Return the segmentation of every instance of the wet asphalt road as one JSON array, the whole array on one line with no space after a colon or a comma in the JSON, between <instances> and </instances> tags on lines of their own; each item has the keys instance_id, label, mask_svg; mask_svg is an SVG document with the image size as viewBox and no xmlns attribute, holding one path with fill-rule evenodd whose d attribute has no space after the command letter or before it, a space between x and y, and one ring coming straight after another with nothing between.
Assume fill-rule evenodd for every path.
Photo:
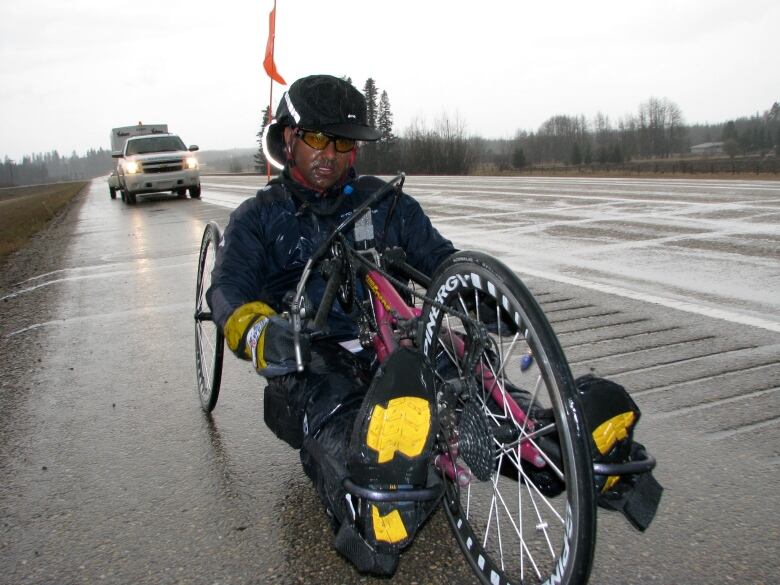
<instances>
[{"instance_id":1,"label":"wet asphalt road","mask_svg":"<svg viewBox=\"0 0 780 585\"><path fill-rule=\"evenodd\" d=\"M60 220L15 257L0 278L0 583L387 583L357 575L330 547L330 526L293 452L273 437L262 422L261 381L246 364L227 356L221 399L211 420L200 411L195 388L192 314L197 251L204 224L212 219L224 226L231 208L252 193L263 177L205 177L202 202L160 196L144 197L133 208L109 199L105 183L97 180ZM418 197L442 231L462 247L481 248L502 257L536 293L561 339L576 375L592 371L626 384L644 412L637 436L661 460L656 475L666 490L659 515L645 535L632 531L621 517L600 512L598 546L591 583L776 583L780 568L780 495L780 182L434 178L410 177L407 190ZM440 513L430 521L403 559L393 584L473 582Z\"/></svg>"}]
</instances>

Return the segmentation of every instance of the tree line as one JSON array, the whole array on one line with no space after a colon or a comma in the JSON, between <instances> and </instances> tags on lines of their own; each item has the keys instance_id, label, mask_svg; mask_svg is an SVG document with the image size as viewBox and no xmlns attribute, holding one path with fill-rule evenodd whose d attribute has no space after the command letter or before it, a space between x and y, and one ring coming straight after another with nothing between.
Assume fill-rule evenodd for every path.
<instances>
[{"instance_id":1,"label":"tree line","mask_svg":"<svg viewBox=\"0 0 780 585\"><path fill-rule=\"evenodd\" d=\"M664 160L688 156L692 145L707 142L721 142L722 151L729 156L764 156L780 148L780 105L777 101L763 113L715 124L686 125L681 108L670 99L652 97L639 104L636 113L614 120L599 111L591 120L582 115L557 114L550 117L535 131L518 130L512 139L486 139L469 133L465 122L458 116L444 114L430 125L420 120L414 120L398 135L393 129L393 116L387 91L380 91L374 79L369 77L363 86L368 123L379 129L382 136L378 142L362 144L358 167L361 173L392 174L401 169L411 174L468 174L478 171L521 169L535 165L584 165L618 163L642 160ZM255 158L257 170L265 170L265 160L261 148ZM258 135L258 143L262 138L262 127ZM268 108L262 113L265 121Z\"/></svg>"},{"instance_id":2,"label":"tree line","mask_svg":"<svg viewBox=\"0 0 780 585\"><path fill-rule=\"evenodd\" d=\"M86 180L107 174L113 165L110 151L102 148L88 150L82 157L74 151L70 156L62 156L55 150L45 153L40 153L24 156L20 162L13 161L7 155L0 165L0 187L80 180Z\"/></svg>"},{"instance_id":3,"label":"tree line","mask_svg":"<svg viewBox=\"0 0 780 585\"><path fill-rule=\"evenodd\" d=\"M583 116L554 116L545 121L537 132L518 132L514 141L511 159L502 161L516 167L529 163L541 164L564 163L573 165L597 163L620 163L632 160L663 159L688 155L693 145L705 142L722 142L722 150L730 156L743 155L756 155L763 156L780 143L780 105L776 102L764 113L719 124L686 126L680 107L667 98L651 98L639 105L637 114L627 116L614 123L606 116L600 113L589 121Z\"/></svg>"},{"instance_id":4,"label":"tree line","mask_svg":"<svg viewBox=\"0 0 780 585\"><path fill-rule=\"evenodd\" d=\"M686 125L681 109L668 98L650 98L638 106L637 113L615 120L599 112L589 120L583 115L556 114L550 117L535 130L518 130L512 138L488 139L469 133L466 122L458 116L443 114L431 124L423 120L413 120L401 133L396 133L390 99L387 90L380 90L374 78L367 78L362 90L367 102L367 121L382 132L379 141L360 145L359 169L361 173L394 174L401 169L410 174L442 174L455 175L496 171L521 170L538 165L601 165L643 160L665 160L687 156L692 145L708 142L720 142L723 153L730 158L777 156L780 148L780 102L775 102L764 112L719 123ZM20 162L5 158L0 164L0 187L17 185L91 179L108 173L113 166L109 150L89 149L85 155L62 156L56 151L23 156ZM266 162L260 146L268 115L268 107L263 110L254 163L256 172L266 172Z\"/></svg>"}]
</instances>

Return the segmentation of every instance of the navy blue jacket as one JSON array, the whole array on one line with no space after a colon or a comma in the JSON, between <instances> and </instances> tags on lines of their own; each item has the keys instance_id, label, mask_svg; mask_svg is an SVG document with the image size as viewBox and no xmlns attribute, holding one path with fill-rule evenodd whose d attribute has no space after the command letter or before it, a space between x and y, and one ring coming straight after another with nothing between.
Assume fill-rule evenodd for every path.
<instances>
[{"instance_id":1,"label":"navy blue jacket","mask_svg":"<svg viewBox=\"0 0 780 585\"><path fill-rule=\"evenodd\" d=\"M249 302L262 301L278 312L289 309L282 302L287 291L294 291L307 261L323 239L369 196L384 184L379 178L368 176L358 178L324 198L294 182L285 175L271 181L252 198L244 202L232 213L218 250L207 299L217 324L221 329L235 309ZM430 277L442 261L456 250L433 226L417 201L403 192L395 204L392 193L384 198L371 209L377 248L400 246L406 253L408 263ZM332 333L357 334L357 326L335 302L329 323ZM316 270L309 281L306 294L316 309L321 299L325 283ZM354 235L351 229L347 236L352 241Z\"/></svg>"}]
</instances>

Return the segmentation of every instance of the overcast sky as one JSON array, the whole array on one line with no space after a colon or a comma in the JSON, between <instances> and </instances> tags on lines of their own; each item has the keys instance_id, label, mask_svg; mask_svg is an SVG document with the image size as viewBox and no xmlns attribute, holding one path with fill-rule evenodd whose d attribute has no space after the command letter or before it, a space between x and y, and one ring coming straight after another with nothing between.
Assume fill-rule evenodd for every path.
<instances>
[{"instance_id":1,"label":"overcast sky","mask_svg":"<svg viewBox=\"0 0 780 585\"><path fill-rule=\"evenodd\" d=\"M431 125L440 116L460 117L469 133L489 137L512 137L518 129L533 130L553 114L594 116L599 110L615 121L633 112L651 96L669 98L681 108L686 122L720 122L766 110L780 97L780 3L776 0L676 0L540 1L333 0L277 0L276 66L288 82L313 72L349 76L360 90L369 76L389 95L397 134L416 119ZM136 0L121 2L102 0L0 0L0 159L56 149L63 155L108 146L111 127L137 123L166 123L187 142L208 150L254 146L262 109L269 100L269 80L262 68L272 0ZM275 104L284 89L274 84Z\"/></svg>"}]
</instances>

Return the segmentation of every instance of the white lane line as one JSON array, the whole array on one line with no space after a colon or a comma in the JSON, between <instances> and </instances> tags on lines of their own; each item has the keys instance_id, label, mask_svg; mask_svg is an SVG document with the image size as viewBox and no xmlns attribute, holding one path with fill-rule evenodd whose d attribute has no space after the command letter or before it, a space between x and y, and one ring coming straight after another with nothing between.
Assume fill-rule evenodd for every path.
<instances>
[{"instance_id":1,"label":"white lane line","mask_svg":"<svg viewBox=\"0 0 780 585\"><path fill-rule=\"evenodd\" d=\"M616 186L635 187L649 187L700 188L705 185L707 189L761 191L780 192L780 183L766 182L755 183L745 182L734 182L734 183L703 180L699 182L689 182L681 180L631 181L616 179L583 179L563 178L541 179L515 178L502 181L484 180L464 180L452 183L443 183L435 180L427 181L425 179L417 180L413 177L408 177L404 187L443 187L449 189L455 187L463 189L473 184L484 186L489 186L495 184L507 183L521 190L537 185L541 188L546 188L549 183L556 189L562 183L570 183L569 189L584 184L589 186L596 185L607 186L611 188Z\"/></svg>"},{"instance_id":2,"label":"white lane line","mask_svg":"<svg viewBox=\"0 0 780 585\"><path fill-rule=\"evenodd\" d=\"M222 192L204 191L201 198L204 202L221 207L229 209L235 209L244 201L254 195L253 194L247 196L237 193L234 194Z\"/></svg>"},{"instance_id":3,"label":"white lane line","mask_svg":"<svg viewBox=\"0 0 780 585\"><path fill-rule=\"evenodd\" d=\"M594 282L546 271L514 265L510 262L510 267L521 275L525 274L601 292L695 314L739 324L757 327L775 332L780 333L780 322L753 316L741 314L692 302L673 299L636 291L617 286Z\"/></svg>"},{"instance_id":4,"label":"white lane line","mask_svg":"<svg viewBox=\"0 0 780 585\"><path fill-rule=\"evenodd\" d=\"M237 203L222 199L216 199L209 197L203 197L204 202L220 207L226 208L232 210L238 207Z\"/></svg>"},{"instance_id":5,"label":"white lane line","mask_svg":"<svg viewBox=\"0 0 780 585\"><path fill-rule=\"evenodd\" d=\"M574 199L580 201L588 200L617 202L622 203L635 203L664 204L680 206L699 206L716 208L724 203L721 201L712 202L706 201L694 201L677 199L655 198L609 196L605 194L595 194L591 191L577 194L564 194L559 191L551 190L554 192L546 193L535 191L520 191L471 189L461 194L452 192L446 194L451 197L464 194L469 195L501 195L532 198ZM427 195L420 187L410 187L404 189L409 193L421 198ZM461 198L450 199L450 203L463 204ZM695 196L698 194L685 193L681 196ZM480 205L485 206L487 202L483 201ZM643 193L637 195L645 195L650 193ZM706 192L700 196L706 196ZM776 209L773 205L770 209ZM475 202L479 204L478 198ZM608 190L602 193L609 193Z\"/></svg>"},{"instance_id":6,"label":"white lane line","mask_svg":"<svg viewBox=\"0 0 780 585\"><path fill-rule=\"evenodd\" d=\"M264 185L259 185L255 186L242 184L238 183L216 183L201 181L202 186L212 188L233 189L239 191L248 191L255 192L260 189Z\"/></svg>"}]
</instances>

